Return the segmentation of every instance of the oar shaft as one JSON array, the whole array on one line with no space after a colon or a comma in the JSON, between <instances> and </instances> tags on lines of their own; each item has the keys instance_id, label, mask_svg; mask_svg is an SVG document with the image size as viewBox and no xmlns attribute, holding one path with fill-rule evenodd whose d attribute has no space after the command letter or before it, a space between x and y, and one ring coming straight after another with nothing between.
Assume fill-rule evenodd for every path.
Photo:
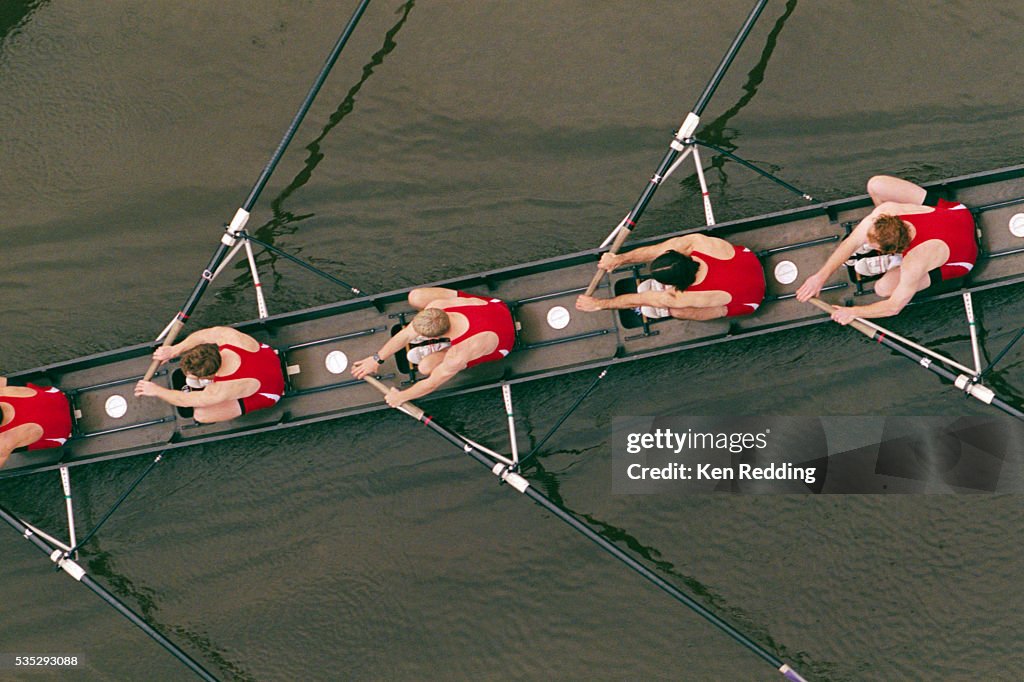
<instances>
[{"instance_id":1,"label":"oar shaft","mask_svg":"<svg viewBox=\"0 0 1024 682\"><path fill-rule=\"evenodd\" d=\"M973 377L965 375L957 375L927 357L910 349L890 338L884 330L877 330L858 319L853 319L848 325L869 338L911 360L923 368L952 383L966 394L984 403L989 404L1011 416L1024 420L1024 412L996 396L993 390L975 381ZM813 298L808 301L815 306L828 313L833 312L833 306L817 298Z\"/></svg>"},{"instance_id":2,"label":"oar shaft","mask_svg":"<svg viewBox=\"0 0 1024 682\"><path fill-rule=\"evenodd\" d=\"M633 213L631 210L630 215L625 219L622 227L615 236L611 246L608 252L613 254L617 253L626 239L629 235L631 231L631 226L635 224L632 219ZM592 296L606 273L603 269L598 268L586 290L585 295Z\"/></svg>"},{"instance_id":3,"label":"oar shaft","mask_svg":"<svg viewBox=\"0 0 1024 682\"><path fill-rule=\"evenodd\" d=\"M713 75L698 99L692 111L698 116L702 114L704 109L709 102L735 57L766 5L768 0L758 0L755 4L744 23L738 32Z\"/></svg>"},{"instance_id":4,"label":"oar shaft","mask_svg":"<svg viewBox=\"0 0 1024 682\"><path fill-rule=\"evenodd\" d=\"M342 32L281 141L255 183L242 207L238 209L220 243L178 315L178 320L183 323L191 316L216 272L237 241L238 236L248 220L249 214L296 132L367 6L370 0L362 0ZM171 329L165 339L165 345L173 343L181 326ZM145 378L150 379L155 369L153 365Z\"/></svg>"},{"instance_id":5,"label":"oar shaft","mask_svg":"<svg viewBox=\"0 0 1024 682\"><path fill-rule=\"evenodd\" d=\"M658 187L671 171L678 156L686 149L685 142L692 136L700 122L700 116L765 6L768 0L758 0L731 44L711 79L707 84L693 109L686 117L677 132L656 171L644 189L625 220L624 224L610 250L611 253L617 253L622 244L635 227ZM585 294L592 296L604 274L600 269L593 278Z\"/></svg>"},{"instance_id":6,"label":"oar shaft","mask_svg":"<svg viewBox=\"0 0 1024 682\"><path fill-rule=\"evenodd\" d=\"M362 0L351 17L326 60L320 72L311 87L276 149L251 190L242 207L246 212L251 210L293 138L321 88L370 1Z\"/></svg>"},{"instance_id":7,"label":"oar shaft","mask_svg":"<svg viewBox=\"0 0 1024 682\"><path fill-rule=\"evenodd\" d=\"M210 682L217 682L216 678L172 642L147 623L137 614L91 578L77 563L61 556L61 551L54 551L29 528L0 505L0 518L17 531L28 541L53 560L70 576L87 587L149 636L201 678Z\"/></svg>"},{"instance_id":8,"label":"oar shaft","mask_svg":"<svg viewBox=\"0 0 1024 682\"><path fill-rule=\"evenodd\" d=\"M804 682L799 674L778 658L734 628L728 623L670 583L659 576L627 553L566 511L540 492L534 489L525 478L512 471L505 465L494 461L468 443L465 438L441 425L433 418L417 408L418 414L417 419L423 424L497 475L514 488L528 497L612 556L706 620L775 668L779 672L794 682ZM387 386L372 377L367 377L368 381L384 394L390 390Z\"/></svg>"},{"instance_id":9,"label":"oar shaft","mask_svg":"<svg viewBox=\"0 0 1024 682\"><path fill-rule=\"evenodd\" d=\"M161 347L167 347L173 345L175 340L185 323L181 313L179 313L166 330ZM162 361L154 359L151 362L143 378L146 381L150 381L155 374Z\"/></svg>"}]
</instances>

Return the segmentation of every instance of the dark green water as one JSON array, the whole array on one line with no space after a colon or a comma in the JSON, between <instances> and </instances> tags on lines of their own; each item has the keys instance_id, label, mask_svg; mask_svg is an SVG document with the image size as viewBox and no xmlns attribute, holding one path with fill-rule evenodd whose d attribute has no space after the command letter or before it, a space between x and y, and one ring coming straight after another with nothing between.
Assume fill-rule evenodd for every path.
<instances>
[{"instance_id":1,"label":"dark green water","mask_svg":"<svg viewBox=\"0 0 1024 682\"><path fill-rule=\"evenodd\" d=\"M93 575L224 679L770 680L769 667L630 573L401 415L388 413L180 452L161 465L90 546L83 562ZM252 216L254 233L370 291L382 291L597 245L632 205L753 2L401 2L374 0ZM153 338L177 309L273 150L355 3L312 2L6 2L0 8L0 255L0 371L32 367ZM630 497L610 494L610 418L627 414L984 414L903 359L889 357L848 331L822 326L621 367L554 439L533 483L814 680L1018 680L1024 667L1020 497ZM1020 163L1023 154L1024 12L1019 2L785 2L773 0L704 115L704 135L825 200L862 192L867 176L883 171L922 181ZM79 586L51 572L45 559L12 532L0 530L0 653L78 653L86 665L68 674L0 670L0 679L173 680L190 678L171 658ZM799 205L783 192L727 161L715 160L709 178L719 221ZM514 389L524 440L537 440L592 378L581 374ZM145 464L124 460L73 472L79 521L88 528ZM959 304L952 301L906 312L893 326L960 358L969 352ZM442 401L433 409L446 423L498 448L508 440L499 394ZM273 313L333 301L339 292L287 264L262 257L261 264ZM662 188L640 225L644 235L701 223L694 178L682 172ZM56 475L5 481L0 501L46 528L64 528ZM206 295L193 326L249 319L256 313L241 265ZM1024 319L1019 288L978 296L990 350L999 349ZM1001 380L1024 391L1020 353L1002 364Z\"/></svg>"}]
</instances>

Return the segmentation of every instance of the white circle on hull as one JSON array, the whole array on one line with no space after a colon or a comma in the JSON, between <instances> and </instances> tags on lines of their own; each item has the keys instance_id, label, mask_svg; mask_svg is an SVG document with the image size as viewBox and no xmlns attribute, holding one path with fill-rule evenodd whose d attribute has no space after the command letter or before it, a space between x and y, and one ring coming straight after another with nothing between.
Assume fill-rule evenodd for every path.
<instances>
[{"instance_id":1,"label":"white circle on hull","mask_svg":"<svg viewBox=\"0 0 1024 682\"><path fill-rule=\"evenodd\" d=\"M559 306L555 306L550 309L547 314L547 322L552 329L561 330L568 326L571 320L570 312L564 307Z\"/></svg>"},{"instance_id":2,"label":"white circle on hull","mask_svg":"<svg viewBox=\"0 0 1024 682\"><path fill-rule=\"evenodd\" d=\"M1009 225L1010 232L1017 237L1024 237L1024 213L1017 213L1010 218Z\"/></svg>"},{"instance_id":3,"label":"white circle on hull","mask_svg":"<svg viewBox=\"0 0 1024 682\"><path fill-rule=\"evenodd\" d=\"M774 269L774 278L780 283L786 285L793 283L797 279L798 273L798 267L791 261L785 260L778 263Z\"/></svg>"},{"instance_id":4,"label":"white circle on hull","mask_svg":"<svg viewBox=\"0 0 1024 682\"><path fill-rule=\"evenodd\" d=\"M118 419L124 416L127 411L127 403L124 397L116 394L111 396L105 401L104 410L111 418Z\"/></svg>"},{"instance_id":5,"label":"white circle on hull","mask_svg":"<svg viewBox=\"0 0 1024 682\"><path fill-rule=\"evenodd\" d=\"M328 353L325 359L325 363L327 370L333 374L341 374L347 369L348 361L346 354L341 351L336 350Z\"/></svg>"}]
</instances>

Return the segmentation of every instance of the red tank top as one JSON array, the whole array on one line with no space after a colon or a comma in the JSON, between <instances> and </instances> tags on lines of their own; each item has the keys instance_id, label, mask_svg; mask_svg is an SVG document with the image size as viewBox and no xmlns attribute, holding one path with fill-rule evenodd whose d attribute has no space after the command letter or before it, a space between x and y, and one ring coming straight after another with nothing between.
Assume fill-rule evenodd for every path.
<instances>
[{"instance_id":1,"label":"red tank top","mask_svg":"<svg viewBox=\"0 0 1024 682\"><path fill-rule=\"evenodd\" d=\"M482 332L491 331L498 335L498 343L494 351L481 357L467 362L467 368L486 362L502 359L510 353L515 343L515 326L509 307L498 298L488 298L460 291L457 294L462 298L471 298L486 301L486 305L466 305L445 308L446 312L456 312L465 316L469 324L467 331L458 337L451 339L451 345L454 346Z\"/></svg>"},{"instance_id":2,"label":"red tank top","mask_svg":"<svg viewBox=\"0 0 1024 682\"><path fill-rule=\"evenodd\" d=\"M746 315L756 311L764 299L766 286L762 265L756 255L746 247L732 245L735 253L731 259L720 259L695 250L690 254L703 260L707 266L707 272L701 283L688 287L685 291L725 291L731 295L731 301L726 304L728 317Z\"/></svg>"},{"instance_id":3,"label":"red tank top","mask_svg":"<svg viewBox=\"0 0 1024 682\"><path fill-rule=\"evenodd\" d=\"M25 387L36 390L36 395L25 397L0 396L0 402L10 403L15 408L15 415L11 423L0 428L0 434L23 424L37 424L43 428L43 437L28 446L27 450L34 450L61 447L71 435L72 425L70 407L67 397L56 388L37 386L28 382Z\"/></svg>"},{"instance_id":4,"label":"red tank top","mask_svg":"<svg viewBox=\"0 0 1024 682\"><path fill-rule=\"evenodd\" d=\"M225 376L215 376L212 381L219 382L251 378L259 381L259 388L253 394L241 399L246 413L275 405L281 398L284 392L285 384L278 354L274 349L264 344L254 353L230 344L217 345L220 350L230 350L239 355L241 362L239 368L232 374Z\"/></svg>"},{"instance_id":5,"label":"red tank top","mask_svg":"<svg viewBox=\"0 0 1024 682\"><path fill-rule=\"evenodd\" d=\"M933 212L898 216L903 220L911 223L916 231L915 237L903 252L904 257L923 242L935 239L943 241L949 249L949 257L939 268L942 280L949 280L965 276L970 273L976 263L978 252L973 214L962 204L940 200Z\"/></svg>"}]
</instances>

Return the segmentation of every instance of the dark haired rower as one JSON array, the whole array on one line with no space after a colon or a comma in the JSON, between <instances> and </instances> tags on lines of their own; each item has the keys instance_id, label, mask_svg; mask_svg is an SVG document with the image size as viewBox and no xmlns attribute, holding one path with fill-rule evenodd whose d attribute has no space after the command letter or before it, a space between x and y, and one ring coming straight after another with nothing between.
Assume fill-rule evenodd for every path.
<instances>
[{"instance_id":1,"label":"dark haired rower","mask_svg":"<svg viewBox=\"0 0 1024 682\"><path fill-rule=\"evenodd\" d=\"M576 308L588 312L606 309L625 309L639 307L644 315L650 318L670 317L687 320L706 320L750 314L757 310L764 298L766 287L762 265L755 254L745 247L736 246L725 240L701 234L691 234L670 239L659 244L635 249L623 254L604 253L599 263L599 268L610 271L628 264L651 263L651 279L640 283L637 293L621 295L610 299L582 296L577 299Z\"/></svg>"},{"instance_id":2,"label":"dark haired rower","mask_svg":"<svg viewBox=\"0 0 1024 682\"><path fill-rule=\"evenodd\" d=\"M194 409L193 417L197 422L206 423L225 421L253 411L273 406L281 399L285 385L280 361L276 351L248 335L228 327L214 327L194 332L178 344L157 348L153 355L154 359L165 362L175 357L181 356L180 366L191 386L202 390L185 391L168 389L153 382L142 380L136 386L135 395L156 397L178 407Z\"/></svg>"}]
</instances>

